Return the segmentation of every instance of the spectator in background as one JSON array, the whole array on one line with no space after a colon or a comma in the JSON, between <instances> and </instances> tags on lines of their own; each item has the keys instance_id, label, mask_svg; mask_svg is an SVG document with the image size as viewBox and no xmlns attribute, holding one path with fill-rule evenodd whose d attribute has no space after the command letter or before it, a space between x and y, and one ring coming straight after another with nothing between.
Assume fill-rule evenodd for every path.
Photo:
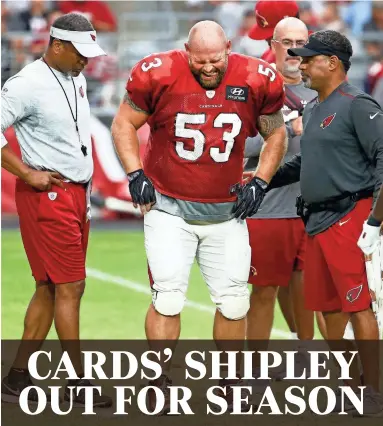
<instances>
[{"instance_id":1,"label":"spectator in background","mask_svg":"<svg viewBox=\"0 0 383 426\"><path fill-rule=\"evenodd\" d=\"M6 21L4 17L6 13L5 8L1 8L1 16L2 20L1 25L1 88L5 82L11 77L12 73L12 63L11 46L11 42L7 35L7 26Z\"/></svg>"},{"instance_id":2,"label":"spectator in background","mask_svg":"<svg viewBox=\"0 0 383 426\"><path fill-rule=\"evenodd\" d=\"M20 27L20 31L24 31L39 32L47 27L47 22L49 10L47 8L47 3L43 0L30 0L29 8L19 13Z\"/></svg>"},{"instance_id":3,"label":"spectator in background","mask_svg":"<svg viewBox=\"0 0 383 426\"><path fill-rule=\"evenodd\" d=\"M254 40L249 38L248 34L251 29L256 25L256 17L253 8L245 10L242 17L242 21L236 36L232 40L232 47L233 51L255 57L260 57L264 52L267 47L266 41L262 40Z\"/></svg>"},{"instance_id":4,"label":"spectator in background","mask_svg":"<svg viewBox=\"0 0 383 426\"><path fill-rule=\"evenodd\" d=\"M375 0L372 4L372 16L370 20L364 25L363 30L365 32L369 32L373 31L378 32L383 31L383 2L381 1L377 1Z\"/></svg>"},{"instance_id":5,"label":"spectator in background","mask_svg":"<svg viewBox=\"0 0 383 426\"><path fill-rule=\"evenodd\" d=\"M327 1L324 5L324 9L320 18L320 22L322 29L333 30L343 33L345 32L346 28L345 24L342 20L340 16L340 12L338 6L340 2L334 1Z\"/></svg>"},{"instance_id":6,"label":"spectator in background","mask_svg":"<svg viewBox=\"0 0 383 426\"><path fill-rule=\"evenodd\" d=\"M11 10L5 7L1 7L1 87L14 73L14 69L19 70L23 66L25 59L24 46L24 42L22 38L9 36L9 29L8 22L9 14L12 14L12 8Z\"/></svg>"},{"instance_id":7,"label":"spectator in background","mask_svg":"<svg viewBox=\"0 0 383 426\"><path fill-rule=\"evenodd\" d=\"M16 1L12 0L2 0L1 2L1 6L2 12L5 8L9 13L16 13L27 10L29 6L30 0L20 0Z\"/></svg>"},{"instance_id":8,"label":"spectator in background","mask_svg":"<svg viewBox=\"0 0 383 426\"><path fill-rule=\"evenodd\" d=\"M320 29L319 27L318 18L317 19L318 14L314 12L312 2L306 1L300 1L299 4L299 17L306 25L309 30L309 35L311 31L316 31ZM323 12L323 8L322 6L322 10Z\"/></svg>"},{"instance_id":9,"label":"spectator in background","mask_svg":"<svg viewBox=\"0 0 383 426\"><path fill-rule=\"evenodd\" d=\"M383 2L379 1L374 1L372 4L372 15L371 20L364 25L363 31L366 38L364 44L365 50L369 56L374 62L370 68L369 68L365 83L365 89L367 93L372 94L374 87L382 72L381 69L382 65L383 47L382 33L383 31ZM373 35L374 32L376 36Z\"/></svg>"},{"instance_id":10,"label":"spectator in background","mask_svg":"<svg viewBox=\"0 0 383 426\"><path fill-rule=\"evenodd\" d=\"M367 93L371 95L373 94L378 83L383 77L383 49L381 49L381 55L376 62L373 63L368 70L368 72L366 78L364 82L364 88Z\"/></svg>"},{"instance_id":11,"label":"spectator in background","mask_svg":"<svg viewBox=\"0 0 383 426\"><path fill-rule=\"evenodd\" d=\"M113 13L106 2L97 0L92 1L86 0L78 0L76 1L60 1L59 4L60 11L65 14L73 12L82 14L93 23L92 24L96 31L101 32L113 32L117 30L117 22Z\"/></svg>"},{"instance_id":12,"label":"spectator in background","mask_svg":"<svg viewBox=\"0 0 383 426\"><path fill-rule=\"evenodd\" d=\"M210 1L210 3L216 5L215 14L215 19L223 28L228 38L229 39L233 39L239 31L245 7L240 1L236 0L232 0L228 1Z\"/></svg>"},{"instance_id":13,"label":"spectator in background","mask_svg":"<svg viewBox=\"0 0 383 426\"><path fill-rule=\"evenodd\" d=\"M272 0L264 1L261 0L256 3L255 10L256 23L250 30L248 34L251 39L256 40L266 40L269 46L269 50L268 48L260 58L270 63L275 63L275 55L270 47L271 40L273 36L274 29L278 22L282 20L285 17L295 17L299 18L299 9L296 1L276 1Z\"/></svg>"},{"instance_id":14,"label":"spectator in background","mask_svg":"<svg viewBox=\"0 0 383 426\"><path fill-rule=\"evenodd\" d=\"M55 20L61 16L63 16L61 12L57 10L52 10L47 14L46 21L46 25L38 31L34 33L33 37L29 46L28 51L29 55L28 62L31 62L40 58L44 53L48 44L50 35L49 30Z\"/></svg>"},{"instance_id":15,"label":"spectator in background","mask_svg":"<svg viewBox=\"0 0 383 426\"><path fill-rule=\"evenodd\" d=\"M363 27L371 18L371 0L364 0L362 1L340 1L338 6L340 13L342 19L345 23L350 29L353 36L359 36L363 29Z\"/></svg>"},{"instance_id":16,"label":"spectator in background","mask_svg":"<svg viewBox=\"0 0 383 426\"><path fill-rule=\"evenodd\" d=\"M372 4L372 15L370 20L365 24L363 28L363 32L379 32L383 31L383 2L379 1L374 1Z\"/></svg>"},{"instance_id":17,"label":"spectator in background","mask_svg":"<svg viewBox=\"0 0 383 426\"><path fill-rule=\"evenodd\" d=\"M2 17L5 16L7 28L8 31L31 31L42 26L45 15L52 7L53 2L50 0L30 0L4 1L2 0L1 5L2 13Z\"/></svg>"}]
</instances>

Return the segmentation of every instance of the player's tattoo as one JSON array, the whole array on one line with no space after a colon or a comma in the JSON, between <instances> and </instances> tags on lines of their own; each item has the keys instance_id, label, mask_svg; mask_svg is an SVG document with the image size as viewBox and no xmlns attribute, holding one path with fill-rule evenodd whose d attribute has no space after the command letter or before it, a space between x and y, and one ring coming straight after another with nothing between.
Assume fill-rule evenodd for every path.
<instances>
[{"instance_id":1,"label":"player's tattoo","mask_svg":"<svg viewBox=\"0 0 383 426\"><path fill-rule=\"evenodd\" d=\"M259 132L261 136L265 138L272 134L274 130L283 126L284 125L284 121L282 112L281 110L269 115L262 115L258 118L258 122L257 123Z\"/></svg>"},{"instance_id":2,"label":"player's tattoo","mask_svg":"<svg viewBox=\"0 0 383 426\"><path fill-rule=\"evenodd\" d=\"M131 106L135 111L142 112L146 114L148 114L148 112L144 110L139 107L133 102L129 96L128 92L125 92L122 102Z\"/></svg>"}]
</instances>

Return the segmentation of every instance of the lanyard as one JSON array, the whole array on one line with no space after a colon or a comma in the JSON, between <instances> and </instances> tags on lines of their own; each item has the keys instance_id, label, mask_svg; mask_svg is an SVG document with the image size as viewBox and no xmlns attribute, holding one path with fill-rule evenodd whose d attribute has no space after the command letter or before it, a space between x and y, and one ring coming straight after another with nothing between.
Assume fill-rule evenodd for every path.
<instances>
[{"instance_id":1,"label":"lanyard","mask_svg":"<svg viewBox=\"0 0 383 426\"><path fill-rule=\"evenodd\" d=\"M73 85L75 97L75 116L74 114L67 95L61 83L58 78L43 57L42 59L52 73L55 78L59 84L64 94L68 104L73 120L75 124L76 129L80 144L81 144L81 150L84 156L87 156L87 148L82 142L80 134L78 127L78 120L77 101L77 97L76 90L73 78L71 76L71 80Z\"/></svg>"}]
</instances>

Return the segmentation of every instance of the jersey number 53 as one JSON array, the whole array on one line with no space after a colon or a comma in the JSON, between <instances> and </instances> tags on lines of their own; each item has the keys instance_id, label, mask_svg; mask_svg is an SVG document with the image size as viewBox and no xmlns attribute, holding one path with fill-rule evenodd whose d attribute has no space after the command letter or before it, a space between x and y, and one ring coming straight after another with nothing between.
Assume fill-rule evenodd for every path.
<instances>
[{"instance_id":1,"label":"jersey number 53","mask_svg":"<svg viewBox=\"0 0 383 426\"><path fill-rule=\"evenodd\" d=\"M205 136L202 130L186 128L186 124L203 125L206 121L206 114L192 114L178 113L176 117L175 130L175 136L185 138L194 139L194 150L186 150L184 147L184 142L176 141L176 153L182 158L191 161L195 161L202 156L204 150L205 140ZM226 143L225 151L221 153L218 147L211 147L209 153L211 157L215 162L219 163L228 162L235 141L235 137L239 135L242 125L240 117L235 113L220 113L215 119L213 123L213 128L221 128L226 124L231 124L232 128L231 131L224 131L222 138Z\"/></svg>"}]
</instances>

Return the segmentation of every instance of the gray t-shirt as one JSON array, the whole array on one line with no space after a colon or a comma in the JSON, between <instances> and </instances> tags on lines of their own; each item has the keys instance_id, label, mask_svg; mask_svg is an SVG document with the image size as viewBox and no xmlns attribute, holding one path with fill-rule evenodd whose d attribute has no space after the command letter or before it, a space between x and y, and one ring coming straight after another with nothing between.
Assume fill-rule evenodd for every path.
<instances>
[{"instance_id":1,"label":"gray t-shirt","mask_svg":"<svg viewBox=\"0 0 383 426\"><path fill-rule=\"evenodd\" d=\"M74 87L71 78L67 75L53 70L63 87L70 103L74 115L76 116L76 96L77 98L77 114L78 126L82 142L87 149L87 157L82 154L80 142L69 106L63 91L58 82L46 64L40 59L23 68L20 72L8 80L4 85L2 90L1 121L1 129L2 133L8 128L13 125L21 151L23 162L36 170L46 170L58 172L64 177L74 182L85 183L89 181L93 173L93 167L90 125L90 110L86 92L86 78L81 74L73 79ZM2 146L6 143L2 135Z\"/></svg>"},{"instance_id":2,"label":"gray t-shirt","mask_svg":"<svg viewBox=\"0 0 383 426\"><path fill-rule=\"evenodd\" d=\"M343 196L347 193L352 194L362 190L373 189L378 190L383 180L383 111L376 101L356 87L344 82L322 102L312 101L305 109L303 117L303 134L301 138L301 154L296 156L278 170L271 183L271 187L277 187L300 180L303 198L308 204L325 202L335 197ZM322 211L311 214L306 225L306 231L312 236L325 230L340 220L355 207L355 202L348 205L346 201L341 211Z\"/></svg>"},{"instance_id":3,"label":"gray t-shirt","mask_svg":"<svg viewBox=\"0 0 383 426\"><path fill-rule=\"evenodd\" d=\"M288 162L295 154L300 153L300 136L295 135L291 125L292 121L298 118L305 105L318 95L315 91L305 88L302 82L298 84L291 84L285 85L286 95L286 102L282 110L287 128L288 136L288 149L282 163ZM266 195L262 204L256 215L251 218L261 219L282 218L297 218L295 203L297 197L300 193L300 183L295 183L290 185L270 190ZM254 138L246 143L252 143L254 148L247 147L246 151L249 156L250 152L252 156L248 161L244 170L254 170L258 163L259 156L263 142L262 138Z\"/></svg>"}]
</instances>

